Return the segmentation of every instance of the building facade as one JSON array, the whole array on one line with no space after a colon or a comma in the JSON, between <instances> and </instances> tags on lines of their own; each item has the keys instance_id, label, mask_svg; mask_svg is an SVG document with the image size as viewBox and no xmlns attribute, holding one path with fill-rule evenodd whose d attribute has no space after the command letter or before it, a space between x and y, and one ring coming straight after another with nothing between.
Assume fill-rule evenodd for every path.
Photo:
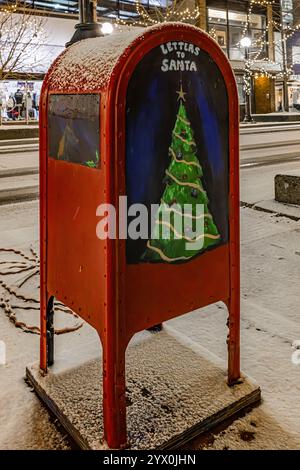
<instances>
[{"instance_id":1,"label":"building facade","mask_svg":"<svg viewBox=\"0 0 300 470\"><path fill-rule=\"evenodd\" d=\"M241 39L246 36L252 40L248 52L251 63L251 114L264 114L283 110L284 86L288 87L289 105L293 110L299 92L299 108L300 106L300 49L300 32L287 39L285 54L283 50L281 23L295 26L300 23L300 0L275 0L271 1L261 0L182 0L183 8L188 7L192 10L197 6L200 10L200 16L196 21L198 26L207 31L218 43L228 57L235 72L240 102L241 118L243 118L245 103L245 57L246 51L241 45ZM62 50L72 35L75 25L78 21L78 0L28 0L25 5L42 15L46 15L45 26L48 42L40 49L43 56L43 67L35 75L35 80L32 80L32 74L21 73L17 78L7 80L1 84L0 94L3 102L20 89L25 94L29 91L38 95L43 75L51 62ZM114 21L118 18L130 24L139 19L135 0L128 0L121 2L117 0L103 0L97 4L97 12L100 21ZM162 10L169 4L168 0L146 0L141 2L147 11L159 6ZM293 67L293 77L287 81L281 73L284 69L285 64L286 71ZM0 0L0 6L8 2ZM299 9L295 9L295 3L299 3Z\"/></svg>"},{"instance_id":2,"label":"building facade","mask_svg":"<svg viewBox=\"0 0 300 470\"><path fill-rule=\"evenodd\" d=\"M241 117L243 117L245 101L244 79L245 67L245 50L241 45L241 39L246 36L250 38L252 43L249 49L249 57L251 61L252 78L251 83L251 106L253 114L265 114L277 111L282 107L282 96L279 92L280 88L280 75L282 58L276 52L276 43L281 44L280 33L275 26L277 18L280 12L280 0L270 3L262 1L252 2L248 0L198 0L202 12L206 11L206 17L201 19L201 27L207 30L215 39L228 57L235 72L239 94L241 113Z\"/></svg>"},{"instance_id":3,"label":"building facade","mask_svg":"<svg viewBox=\"0 0 300 470\"><path fill-rule=\"evenodd\" d=\"M299 29L300 21L300 0L282 0L282 22L285 30L291 30L292 34L287 34L286 56L286 60L287 66L291 71L287 84L288 106L289 111L300 111L300 33Z\"/></svg>"}]
</instances>

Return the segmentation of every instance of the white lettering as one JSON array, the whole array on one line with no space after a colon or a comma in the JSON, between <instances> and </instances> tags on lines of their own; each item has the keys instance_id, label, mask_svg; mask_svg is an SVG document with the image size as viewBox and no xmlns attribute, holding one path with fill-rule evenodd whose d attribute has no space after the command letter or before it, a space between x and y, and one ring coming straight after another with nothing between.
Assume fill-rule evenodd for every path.
<instances>
[{"instance_id":1,"label":"white lettering","mask_svg":"<svg viewBox=\"0 0 300 470\"><path fill-rule=\"evenodd\" d=\"M168 59L163 59L161 69L163 72L167 72L168 70Z\"/></svg>"},{"instance_id":2,"label":"white lettering","mask_svg":"<svg viewBox=\"0 0 300 470\"><path fill-rule=\"evenodd\" d=\"M163 53L165 56L168 52L168 50L166 49L164 44L163 44L160 46Z\"/></svg>"},{"instance_id":3,"label":"white lettering","mask_svg":"<svg viewBox=\"0 0 300 470\"><path fill-rule=\"evenodd\" d=\"M173 71L189 71L196 72L197 70L197 66L195 62L194 61L186 60L178 60L170 59L172 60L164 59L163 59L161 67L162 72Z\"/></svg>"},{"instance_id":4,"label":"white lettering","mask_svg":"<svg viewBox=\"0 0 300 470\"><path fill-rule=\"evenodd\" d=\"M98 238L102 240L106 240L107 238L114 239L116 238L116 212L115 207L111 204L102 204L97 207L96 214L98 216L103 217L103 219L99 221L96 227L96 234Z\"/></svg>"}]
</instances>

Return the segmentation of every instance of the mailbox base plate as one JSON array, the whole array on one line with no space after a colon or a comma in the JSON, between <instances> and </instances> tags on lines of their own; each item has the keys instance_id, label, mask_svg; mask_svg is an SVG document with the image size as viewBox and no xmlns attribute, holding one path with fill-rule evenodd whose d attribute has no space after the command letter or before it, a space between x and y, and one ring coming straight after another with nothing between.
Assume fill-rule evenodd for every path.
<instances>
[{"instance_id":1,"label":"mailbox base plate","mask_svg":"<svg viewBox=\"0 0 300 470\"><path fill-rule=\"evenodd\" d=\"M134 449L178 449L193 439L234 418L260 402L261 395L259 386L252 380L243 376L240 383L230 387L226 383L227 375L225 365L208 351L171 328L164 326L163 330L157 333L143 332L130 344L126 353L127 401L127 415L129 448ZM41 399L56 416L81 449L108 449L103 439L102 404L102 376L101 357L80 364L63 367L62 360L58 360L46 375L41 374L38 364L29 365L26 370L27 378Z\"/></svg>"}]
</instances>

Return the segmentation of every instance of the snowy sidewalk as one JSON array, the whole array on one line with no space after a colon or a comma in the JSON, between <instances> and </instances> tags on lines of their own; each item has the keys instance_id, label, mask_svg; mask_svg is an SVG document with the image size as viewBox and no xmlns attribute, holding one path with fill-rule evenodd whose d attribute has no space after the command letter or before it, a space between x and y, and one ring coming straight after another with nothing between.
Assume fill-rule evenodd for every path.
<instances>
[{"instance_id":1,"label":"snowy sidewalk","mask_svg":"<svg viewBox=\"0 0 300 470\"><path fill-rule=\"evenodd\" d=\"M241 191L240 196L241 204L251 206L259 210L285 215L293 219L300 220L300 206L280 203L275 200L275 186L274 179L276 175L281 174L293 173L300 170L300 161L299 161L280 163L282 164L267 165L263 167L254 167L244 168L241 172Z\"/></svg>"},{"instance_id":2,"label":"snowy sidewalk","mask_svg":"<svg viewBox=\"0 0 300 470\"><path fill-rule=\"evenodd\" d=\"M25 152L6 154L0 154L0 178L22 175L34 174L38 174L38 168L39 164L38 157L38 152L27 151Z\"/></svg>"},{"instance_id":3,"label":"snowy sidewalk","mask_svg":"<svg viewBox=\"0 0 300 470\"><path fill-rule=\"evenodd\" d=\"M241 350L243 371L257 380L262 389L263 404L216 436L212 435L208 447L218 449L228 448L233 449L300 449L300 367L293 364L291 360L293 341L300 340L300 316L299 293L300 265L300 222L295 221L247 208L241 208L242 234L242 249L241 270L242 283L241 330L242 346ZM0 366L0 403L0 449L22 449L26 448L57 449L70 448L64 432L58 429L44 407L24 383L25 365L38 360L39 337L35 334L27 334L14 326L0 308L0 338L7 344L7 366ZM222 359L226 358L227 312L222 303L186 315L168 322L170 326L207 349ZM0 247L29 247L31 241L37 240L37 202L0 207L1 230L0 235ZM94 353L99 349L97 334L86 324L76 332L60 335L55 338L56 354L72 356L72 349L85 350L87 344L94 344ZM38 323L38 311L34 322ZM192 446L197 447L196 441Z\"/></svg>"},{"instance_id":4,"label":"snowy sidewalk","mask_svg":"<svg viewBox=\"0 0 300 470\"><path fill-rule=\"evenodd\" d=\"M25 149L23 152L14 150L12 152L2 153L3 147L0 146L0 204L29 199L37 199L39 190L38 181L38 164L38 151L29 151ZM19 146L20 150L23 146Z\"/></svg>"},{"instance_id":5,"label":"snowy sidewalk","mask_svg":"<svg viewBox=\"0 0 300 470\"><path fill-rule=\"evenodd\" d=\"M242 370L257 381L261 385L263 402L262 406L236 422L216 439L210 447L218 449L226 447L233 449L277 449L300 448L300 367L293 364L291 360L293 342L300 339L300 312L299 291L300 269L300 223L245 208L241 210L242 247L241 256L241 346ZM220 357L225 357L226 347L223 340L227 330L225 326L227 315L226 309L212 306L207 309L170 322L190 337Z\"/></svg>"}]
</instances>

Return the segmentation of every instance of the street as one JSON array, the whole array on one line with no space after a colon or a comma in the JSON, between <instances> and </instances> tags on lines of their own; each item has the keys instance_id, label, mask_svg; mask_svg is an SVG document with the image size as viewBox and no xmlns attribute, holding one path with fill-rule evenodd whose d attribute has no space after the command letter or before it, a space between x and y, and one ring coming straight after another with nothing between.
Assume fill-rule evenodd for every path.
<instances>
[{"instance_id":1,"label":"street","mask_svg":"<svg viewBox=\"0 0 300 470\"><path fill-rule=\"evenodd\" d=\"M241 189L241 200L246 202L243 191L247 191L247 203L255 203L263 200L271 200L273 192L273 176L278 173L299 168L300 152L300 123L283 123L279 125L271 124L249 126L241 125L240 132L240 161L242 170L247 168L247 172L242 172ZM12 201L32 200L38 198L38 138L29 138L27 139L17 139L6 141L0 140L0 176L1 180L0 193L0 204ZM255 175L256 183L261 190L256 191L256 186L250 187L244 184L249 175ZM263 174L259 169L260 165L265 165ZM276 165L271 165L275 161Z\"/></svg>"},{"instance_id":2,"label":"street","mask_svg":"<svg viewBox=\"0 0 300 470\"><path fill-rule=\"evenodd\" d=\"M300 449L300 400L300 366L292 363L292 343L300 339L299 283L300 273L300 208L296 209L299 216L299 221L247 207L241 207L241 310L242 370L257 381L262 388L263 404L216 435L212 435L206 447L217 449ZM50 417L47 411L23 380L26 365L38 360L39 335L27 333L10 322L2 307L0 318L1 340L5 341L7 349L7 365L0 368L1 389L0 394L1 403L7 403L0 409L0 449L69 449L73 445L57 422ZM217 304L172 320L167 325L224 360L226 356L227 312L223 304ZM28 255L30 244L38 245L38 200L0 205L1 230L0 235L0 248L23 249ZM241 170L241 201L250 205L273 200L274 194L274 174L300 168L300 160L272 165L246 167ZM85 323L81 328L73 332L55 336L56 355L72 357L72 350L84 349L86 344L93 345L93 352L96 356L100 350L96 332ZM24 310L17 313L23 322L30 321L30 326L39 326L39 311L28 312ZM63 327L73 322L65 316L58 313L58 324ZM196 441L187 448L197 448L202 445ZM5 298L7 293L0 284L0 294ZM5 251L1 256L1 262L8 258ZM7 282L7 276L1 275L1 280ZM281 203L280 213L286 209Z\"/></svg>"},{"instance_id":3,"label":"street","mask_svg":"<svg viewBox=\"0 0 300 470\"><path fill-rule=\"evenodd\" d=\"M242 165L257 163L266 163L269 161L273 162L300 156L299 155L300 148L299 131L299 125L296 121L295 123L262 123L249 126L242 124L240 127L240 137L241 159Z\"/></svg>"}]
</instances>

